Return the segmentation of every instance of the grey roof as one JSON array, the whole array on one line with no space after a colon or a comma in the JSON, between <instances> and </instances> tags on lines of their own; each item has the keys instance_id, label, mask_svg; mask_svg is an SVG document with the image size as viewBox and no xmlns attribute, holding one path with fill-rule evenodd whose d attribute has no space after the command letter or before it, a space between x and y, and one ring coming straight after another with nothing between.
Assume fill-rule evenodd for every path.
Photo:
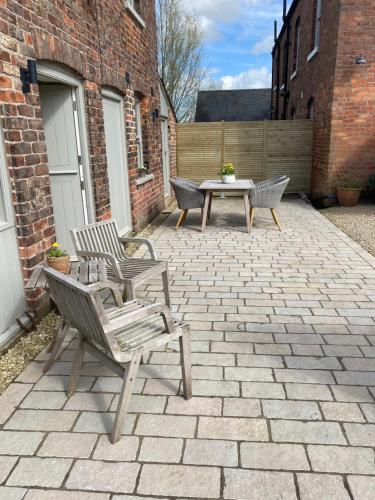
<instances>
[{"instance_id":1,"label":"grey roof","mask_svg":"<svg viewBox=\"0 0 375 500\"><path fill-rule=\"evenodd\" d=\"M199 91L197 102L195 120L197 122L209 122L225 120L226 121L251 121L262 120L270 118L271 98L271 89L265 89L222 90Z\"/></svg>"}]
</instances>

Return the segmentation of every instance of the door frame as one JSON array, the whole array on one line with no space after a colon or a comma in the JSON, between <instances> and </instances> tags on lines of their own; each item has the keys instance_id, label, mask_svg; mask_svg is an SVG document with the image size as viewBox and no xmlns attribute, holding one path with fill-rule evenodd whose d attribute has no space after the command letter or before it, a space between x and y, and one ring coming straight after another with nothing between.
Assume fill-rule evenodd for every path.
<instances>
[{"instance_id":1,"label":"door frame","mask_svg":"<svg viewBox=\"0 0 375 500\"><path fill-rule=\"evenodd\" d=\"M0 122L0 187L3 199L4 205L5 221L0 221L0 232L15 226L16 221L12 203L11 192L11 186L8 169L8 165L4 145L5 145L2 126Z\"/></svg>"},{"instance_id":2,"label":"door frame","mask_svg":"<svg viewBox=\"0 0 375 500\"><path fill-rule=\"evenodd\" d=\"M4 140L2 124L0 122L0 188L2 193L4 205L5 221L0 221L0 233L6 230L14 230L14 237L17 249L17 255L19 262L20 283L22 284L23 280L23 275L20 256L19 253L19 245L16 230L16 221L11 194L11 188L12 188L9 174L7 156L5 150L5 142ZM8 345L21 330L20 325L15 321L9 328L2 333L0 333L0 349L1 349ZM23 324L28 325L30 324L30 318L25 314L19 317ZM26 311L26 297L23 285L23 301Z\"/></svg>"},{"instance_id":3,"label":"door frame","mask_svg":"<svg viewBox=\"0 0 375 500\"><path fill-rule=\"evenodd\" d=\"M125 121L124 108L124 101L123 97L119 94L107 88L102 88L101 92L103 97L116 101L121 106L122 116L123 119L120 120L120 131L122 138L122 147L124 156L125 164L125 182L128 188L128 198L127 205L130 222L130 227L126 230L121 232L120 235L123 236L130 234L132 231L132 221L131 198L131 193L129 180L128 163L128 153L126 135ZM107 167L107 174L109 178L108 164ZM104 123L104 117L103 119L103 125Z\"/></svg>"},{"instance_id":4,"label":"door frame","mask_svg":"<svg viewBox=\"0 0 375 500\"><path fill-rule=\"evenodd\" d=\"M57 83L61 83L73 87L76 91L77 112L78 122L78 131L80 140L85 196L85 201L88 223L94 222L96 218L94 199L91 174L88 135L86 123L85 95L83 85L83 79L73 75L68 71L49 63L37 62L37 74L48 78ZM84 200L81 201L84 205Z\"/></svg>"}]
</instances>

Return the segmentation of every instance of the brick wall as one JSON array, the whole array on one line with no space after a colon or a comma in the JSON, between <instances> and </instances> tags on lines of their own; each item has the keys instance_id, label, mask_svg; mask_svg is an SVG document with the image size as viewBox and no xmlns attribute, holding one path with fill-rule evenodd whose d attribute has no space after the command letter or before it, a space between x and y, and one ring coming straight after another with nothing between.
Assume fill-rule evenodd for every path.
<instances>
[{"instance_id":1,"label":"brick wall","mask_svg":"<svg viewBox=\"0 0 375 500\"><path fill-rule=\"evenodd\" d=\"M286 102L286 119L291 119L293 112L296 119L304 119L308 118L309 102L314 98L314 144L312 181L311 188L313 196L325 190L330 161L331 123L331 105L333 97L335 64L337 48L337 32L340 0L332 0L328 2L322 2L322 14L320 40L321 49L313 58L308 61L308 57L311 52L312 42L314 1L308 0L301 0L295 3L295 9L289 21L290 28L289 63L287 83L287 96L279 95L279 109L274 119L281 119L283 110ZM300 40L298 62L298 67L295 75L293 78L293 53L295 49L295 33L296 25L298 18L300 23ZM285 29L279 42L283 48L287 33ZM279 71L281 75L284 66L281 62ZM276 85L276 71L275 73L273 87ZM276 103L276 94L274 90L273 99ZM278 79L282 83L282 76Z\"/></svg>"},{"instance_id":2,"label":"brick wall","mask_svg":"<svg viewBox=\"0 0 375 500\"><path fill-rule=\"evenodd\" d=\"M322 2L320 41L319 53L307 61L312 48L315 1L305 0L293 1L287 20L290 26L289 64L286 97L279 93L277 106L277 91L273 92L274 119L283 119L283 107L286 102L286 118L307 118L310 100L314 99L314 147L311 191L312 197L317 197L335 194L337 184L343 176L357 177L364 180L371 171L375 171L374 130L373 120L375 91L373 48L375 41L375 17L372 0L333 0ZM295 26L299 17L301 29L298 71L293 77L293 53L295 49ZM355 65L355 55L364 54L369 64L362 66ZM274 49L273 89L277 82L277 49ZM282 48L288 34L285 26L278 41ZM283 66L281 62L279 71L279 80L281 86ZM281 61L283 57L281 49Z\"/></svg>"},{"instance_id":3,"label":"brick wall","mask_svg":"<svg viewBox=\"0 0 375 500\"><path fill-rule=\"evenodd\" d=\"M340 22L334 92L332 108L332 137L331 156L329 176L329 188L333 189L339 180L348 178L355 179L365 182L369 174L375 174L375 28L375 10L373 0L343 0L340 14ZM367 60L365 65L355 65L355 60L360 54Z\"/></svg>"},{"instance_id":4,"label":"brick wall","mask_svg":"<svg viewBox=\"0 0 375 500\"><path fill-rule=\"evenodd\" d=\"M141 2L141 16L147 26L143 28L125 8L122 0L0 0L0 29L2 45L0 51L0 95L1 117L12 189L21 262L26 279L37 264L44 259L44 252L49 248L55 237L52 202L48 172L48 165L39 96L38 85L32 85L30 94L22 94L18 68L26 66L28 58L55 63L81 77L84 83L90 164L96 219L101 220L111 216L107 170L101 88L105 86L120 92L124 97L124 106L133 228L138 231L163 208L164 204L161 158L161 133L159 121L153 122L151 115L153 109L160 107L156 54L156 34L154 0ZM134 102L135 94L142 97L142 125L144 140L144 156L155 179L141 186L136 186L137 166ZM35 306L36 293L29 301L31 306ZM125 83L127 72L131 80L130 84Z\"/></svg>"}]
</instances>

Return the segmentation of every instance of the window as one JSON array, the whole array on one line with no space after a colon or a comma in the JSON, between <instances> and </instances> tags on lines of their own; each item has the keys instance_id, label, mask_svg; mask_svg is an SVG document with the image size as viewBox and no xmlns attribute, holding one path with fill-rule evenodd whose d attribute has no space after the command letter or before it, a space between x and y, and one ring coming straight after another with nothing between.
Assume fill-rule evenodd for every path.
<instances>
[{"instance_id":1,"label":"window","mask_svg":"<svg viewBox=\"0 0 375 500\"><path fill-rule=\"evenodd\" d=\"M283 46L283 60L282 73L282 77L281 82L282 80L282 86L286 85L285 84L285 71L287 62L288 48L288 44L286 39Z\"/></svg>"},{"instance_id":2,"label":"window","mask_svg":"<svg viewBox=\"0 0 375 500\"><path fill-rule=\"evenodd\" d=\"M315 99L311 98L310 99L308 102L307 118L312 120L314 119L315 109L314 110L315 106L314 100Z\"/></svg>"},{"instance_id":3,"label":"window","mask_svg":"<svg viewBox=\"0 0 375 500\"><path fill-rule=\"evenodd\" d=\"M141 102L140 98L136 97L135 100L135 116L136 134L137 156L137 167L140 171L144 167L143 150L142 126L142 119Z\"/></svg>"},{"instance_id":4,"label":"window","mask_svg":"<svg viewBox=\"0 0 375 500\"><path fill-rule=\"evenodd\" d=\"M300 34L301 30L300 23L300 18L298 18L295 25L294 40L293 62L292 71L292 77L293 79L296 75L298 70L299 57L300 41Z\"/></svg>"},{"instance_id":5,"label":"window","mask_svg":"<svg viewBox=\"0 0 375 500\"><path fill-rule=\"evenodd\" d=\"M308 57L308 60L312 59L319 51L320 45L321 18L322 0L314 0L313 13L312 32L311 47L311 51Z\"/></svg>"},{"instance_id":6,"label":"window","mask_svg":"<svg viewBox=\"0 0 375 500\"><path fill-rule=\"evenodd\" d=\"M140 13L140 0L127 0L127 4L128 3L130 8L133 8L139 15Z\"/></svg>"},{"instance_id":7,"label":"window","mask_svg":"<svg viewBox=\"0 0 375 500\"><path fill-rule=\"evenodd\" d=\"M145 23L142 18L141 15L141 0L125 0L125 7L138 23L143 27L145 27Z\"/></svg>"}]
</instances>

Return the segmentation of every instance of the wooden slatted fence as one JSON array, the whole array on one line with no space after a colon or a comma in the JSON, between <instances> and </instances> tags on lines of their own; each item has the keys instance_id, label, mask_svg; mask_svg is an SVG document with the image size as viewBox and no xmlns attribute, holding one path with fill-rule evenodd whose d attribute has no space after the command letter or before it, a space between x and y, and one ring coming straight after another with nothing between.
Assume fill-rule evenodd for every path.
<instances>
[{"instance_id":1,"label":"wooden slatted fence","mask_svg":"<svg viewBox=\"0 0 375 500\"><path fill-rule=\"evenodd\" d=\"M218 178L218 171L222 163L232 161L235 165L238 178L249 178L258 181L278 175L288 175L291 180L287 191L292 193L309 191L312 160L313 132L313 125L311 120L295 120L291 121L226 122L194 123L183 123L177 125L177 170L179 176L187 178L200 182L206 179L213 179Z\"/></svg>"}]
</instances>

